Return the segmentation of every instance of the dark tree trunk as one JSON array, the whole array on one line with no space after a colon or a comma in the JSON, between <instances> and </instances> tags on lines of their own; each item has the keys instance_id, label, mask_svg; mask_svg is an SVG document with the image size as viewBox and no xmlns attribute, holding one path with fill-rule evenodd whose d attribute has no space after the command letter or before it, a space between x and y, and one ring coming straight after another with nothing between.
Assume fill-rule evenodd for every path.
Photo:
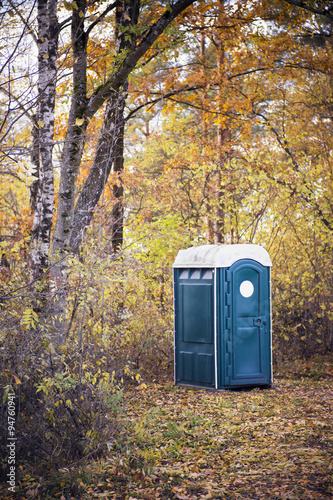
<instances>
[{"instance_id":1,"label":"dark tree trunk","mask_svg":"<svg viewBox=\"0 0 333 500\"><path fill-rule=\"evenodd\" d=\"M85 140L85 135L87 124L87 42L88 38L84 28L84 20L86 9L86 0L77 0L78 9L73 9L71 30L73 57L73 93L68 121L64 147L61 160L61 175L59 191L58 211L56 225L53 240L53 256L61 260L62 252L70 249L69 243L71 236L73 226L74 208L78 175L82 157Z\"/></svg>"},{"instance_id":2,"label":"dark tree trunk","mask_svg":"<svg viewBox=\"0 0 333 500\"><path fill-rule=\"evenodd\" d=\"M93 217L95 208L99 201L116 156L116 150L124 129L124 111L125 101L127 94L127 83L124 88L118 92L113 94L108 101L103 124L93 165L79 197L76 205L73 224L69 246L74 253L78 252L83 236ZM122 190L116 192L119 201L122 196ZM121 150L121 164L123 154Z\"/></svg>"},{"instance_id":3,"label":"dark tree trunk","mask_svg":"<svg viewBox=\"0 0 333 500\"><path fill-rule=\"evenodd\" d=\"M169 24L191 4L194 0L179 0L173 3L155 23L147 29L146 34L138 44L135 43L135 30L125 30L137 25L140 4L140 0L128 0L113 4L117 9L116 16L123 28L118 33L115 47L119 60L116 56L114 70L109 80L98 88L88 100L86 93L86 46L89 30L84 31L84 23L86 7L85 1L77 1L78 9L74 9L72 28L74 61L73 94L71 109L61 166L61 176L57 219L53 241L53 255L55 259L61 259L64 250L78 252L79 247L86 229L92 218L96 206L99 200L112 165L114 161L115 147L117 136L110 138L110 130L105 129L107 124L112 128L112 133L120 133L119 121L116 126L114 104L121 104L127 89L127 78L143 55L147 52ZM88 122L105 102L108 102L102 133L91 174L88 178L83 188L74 212L77 180L85 139L85 132ZM98 166L97 157L103 161L103 169ZM103 150L107 150L108 158L102 159Z\"/></svg>"},{"instance_id":4,"label":"dark tree trunk","mask_svg":"<svg viewBox=\"0 0 333 500\"><path fill-rule=\"evenodd\" d=\"M113 188L114 205L112 209L111 230L111 244L113 253L117 253L121 248L123 244L123 228L124 218L123 195L124 191L122 175L124 168L124 135L125 123L123 119L115 150L114 171L117 176Z\"/></svg>"}]
</instances>

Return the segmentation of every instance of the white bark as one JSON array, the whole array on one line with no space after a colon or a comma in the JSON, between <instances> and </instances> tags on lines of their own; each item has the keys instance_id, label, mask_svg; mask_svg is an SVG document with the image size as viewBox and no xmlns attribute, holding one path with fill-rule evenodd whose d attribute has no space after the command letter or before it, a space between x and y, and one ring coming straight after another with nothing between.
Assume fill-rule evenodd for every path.
<instances>
[{"instance_id":1,"label":"white bark","mask_svg":"<svg viewBox=\"0 0 333 500\"><path fill-rule=\"evenodd\" d=\"M39 150L39 178L37 189L32 235L32 250L31 255L34 275L38 276L42 270L47 268L48 262L54 199L53 166L52 158L54 131L54 112L56 92L58 34L57 13L57 0L38 0L38 97L39 101L37 119L34 125L38 127L39 138L38 142Z\"/></svg>"}]
</instances>

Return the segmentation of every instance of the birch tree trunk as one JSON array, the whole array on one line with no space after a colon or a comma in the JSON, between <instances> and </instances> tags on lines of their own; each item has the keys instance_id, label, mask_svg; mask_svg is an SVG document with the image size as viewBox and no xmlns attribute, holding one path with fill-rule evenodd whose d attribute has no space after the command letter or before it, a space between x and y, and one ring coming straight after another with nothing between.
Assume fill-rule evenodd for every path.
<instances>
[{"instance_id":1,"label":"birch tree trunk","mask_svg":"<svg viewBox=\"0 0 333 500\"><path fill-rule=\"evenodd\" d=\"M38 277L42 271L47 268L49 259L50 237L51 232L54 200L53 167L52 155L54 132L54 114L56 91L58 36L57 5L57 0L38 0L38 113L34 125L38 130L38 139L35 132L34 137L34 147L38 146L39 153L34 150L34 163L39 176L38 181L35 185L36 189L35 196L33 227L32 232L32 248L31 255L33 276Z\"/></svg>"}]
</instances>

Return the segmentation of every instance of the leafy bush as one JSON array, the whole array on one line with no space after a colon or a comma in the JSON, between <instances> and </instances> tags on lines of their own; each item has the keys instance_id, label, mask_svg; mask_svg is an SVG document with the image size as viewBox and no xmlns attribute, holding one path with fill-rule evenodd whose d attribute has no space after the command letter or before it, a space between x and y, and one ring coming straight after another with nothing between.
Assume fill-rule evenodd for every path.
<instances>
[{"instance_id":1,"label":"leafy bush","mask_svg":"<svg viewBox=\"0 0 333 500\"><path fill-rule=\"evenodd\" d=\"M332 283L333 272L331 252L327 251L327 245L318 239L313 241L305 234L302 241L302 245L291 237L285 242L273 267L273 323L275 358L280 362L292 358L310 358L316 355L322 355L332 352L333 346L333 316L332 312L333 298L332 292L333 288Z\"/></svg>"},{"instance_id":2,"label":"leafy bush","mask_svg":"<svg viewBox=\"0 0 333 500\"><path fill-rule=\"evenodd\" d=\"M17 453L21 462L39 469L61 467L71 462L92 454L97 455L105 451L117 434L121 425L122 401L122 382L120 378L116 380L115 372L105 351L103 341L77 337L77 330L70 335L64 345L54 346L48 332L52 318L41 312L41 305L45 305L51 298L48 293L46 279L39 283L29 284L30 278L19 261L7 270L7 281L3 280L2 291L4 297L1 308L0 351L0 382L2 389L0 447L6 450L6 440L7 436L6 421L8 393L14 392L16 397L17 419ZM5 479L7 461L7 457L3 455L0 473Z\"/></svg>"},{"instance_id":3,"label":"leafy bush","mask_svg":"<svg viewBox=\"0 0 333 500\"><path fill-rule=\"evenodd\" d=\"M14 389L19 410L17 421L17 452L20 460L38 468L53 467L60 467L74 460L79 460L90 454L97 455L106 450L119 431L120 424L122 391L121 384L114 379L114 372L108 371L104 358L98 354L92 354L92 348L87 359L87 352L78 353L73 347L63 346L61 355L55 356L52 345L41 339L38 352L30 352L21 366L6 368L2 373L2 385L8 386L8 378L11 377L16 383ZM2 413L6 413L6 394L4 394ZM9 347L7 342L6 356L8 360Z\"/></svg>"}]
</instances>

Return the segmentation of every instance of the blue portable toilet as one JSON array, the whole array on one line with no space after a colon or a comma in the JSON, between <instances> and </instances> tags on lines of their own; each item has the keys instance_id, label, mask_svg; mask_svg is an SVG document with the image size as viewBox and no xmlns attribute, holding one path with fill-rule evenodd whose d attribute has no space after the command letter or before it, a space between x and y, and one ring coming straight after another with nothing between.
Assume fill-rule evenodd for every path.
<instances>
[{"instance_id":1,"label":"blue portable toilet","mask_svg":"<svg viewBox=\"0 0 333 500\"><path fill-rule=\"evenodd\" d=\"M175 384L221 389L226 388L249 386L269 386L272 382L271 299L271 290L270 269L272 265L269 255L262 246L250 244L237 244L233 245L207 245L180 250L173 265L175 328Z\"/></svg>"}]
</instances>

